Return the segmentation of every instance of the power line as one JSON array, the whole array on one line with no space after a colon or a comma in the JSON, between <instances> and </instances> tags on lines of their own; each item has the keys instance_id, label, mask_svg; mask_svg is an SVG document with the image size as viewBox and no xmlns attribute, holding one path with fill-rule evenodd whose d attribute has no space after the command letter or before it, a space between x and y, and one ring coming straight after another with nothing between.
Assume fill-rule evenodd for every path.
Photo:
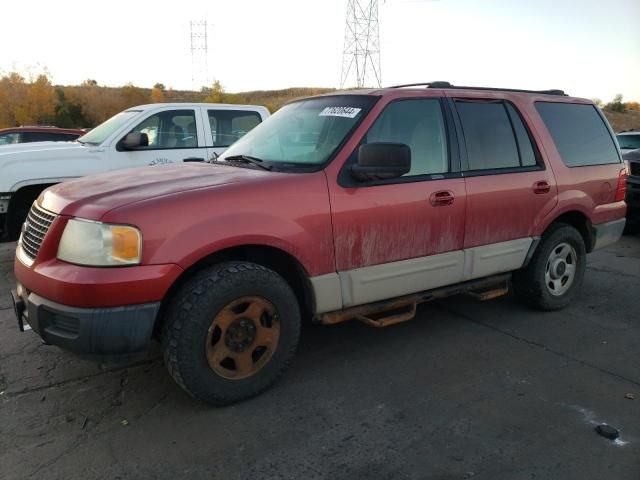
<instances>
[{"instance_id":1,"label":"power line","mask_svg":"<svg viewBox=\"0 0 640 480\"><path fill-rule=\"evenodd\" d=\"M355 81L356 87L363 87L368 86L381 87L380 53L378 11L379 0L348 0L341 80L340 84L341 88L353 85L347 83Z\"/></svg>"},{"instance_id":2,"label":"power line","mask_svg":"<svg viewBox=\"0 0 640 480\"><path fill-rule=\"evenodd\" d=\"M190 45L192 65L192 87L197 90L204 86L209 87L208 56L208 28L206 19L197 21L190 21Z\"/></svg>"}]
</instances>

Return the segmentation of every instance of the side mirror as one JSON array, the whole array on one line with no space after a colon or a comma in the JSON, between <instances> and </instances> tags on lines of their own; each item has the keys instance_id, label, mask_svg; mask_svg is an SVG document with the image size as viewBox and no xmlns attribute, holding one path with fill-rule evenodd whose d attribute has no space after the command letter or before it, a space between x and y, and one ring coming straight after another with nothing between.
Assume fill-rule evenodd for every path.
<instances>
[{"instance_id":1,"label":"side mirror","mask_svg":"<svg viewBox=\"0 0 640 480\"><path fill-rule=\"evenodd\" d=\"M411 151L409 146L405 144L395 143L372 143L359 146L357 163L351 166L351 173L354 178L360 181L382 180L396 178L401 176L409 172L411 167Z\"/></svg>"},{"instance_id":2,"label":"side mirror","mask_svg":"<svg viewBox=\"0 0 640 480\"><path fill-rule=\"evenodd\" d=\"M125 136L122 142L122 146L127 150L131 150L142 147L148 147L149 143L148 135L146 133L132 132Z\"/></svg>"}]
</instances>

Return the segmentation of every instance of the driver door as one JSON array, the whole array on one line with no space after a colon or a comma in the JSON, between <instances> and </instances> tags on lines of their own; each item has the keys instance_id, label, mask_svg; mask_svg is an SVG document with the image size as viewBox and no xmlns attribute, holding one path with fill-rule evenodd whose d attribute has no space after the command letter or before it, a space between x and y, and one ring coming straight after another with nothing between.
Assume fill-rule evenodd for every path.
<instances>
[{"instance_id":1,"label":"driver door","mask_svg":"<svg viewBox=\"0 0 640 480\"><path fill-rule=\"evenodd\" d=\"M149 141L148 146L128 150L122 146L124 137L116 144L111 165L112 170L143 166L195 161L204 161L206 157L206 148L202 139L203 135L194 109L170 109L152 114L143 120L127 133L137 132L146 134Z\"/></svg>"}]
</instances>

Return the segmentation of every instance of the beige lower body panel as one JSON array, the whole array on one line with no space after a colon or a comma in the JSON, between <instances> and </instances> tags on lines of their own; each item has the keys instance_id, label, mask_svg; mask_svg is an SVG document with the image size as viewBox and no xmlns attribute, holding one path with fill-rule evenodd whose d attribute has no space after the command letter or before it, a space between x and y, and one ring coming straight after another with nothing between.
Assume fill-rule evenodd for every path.
<instances>
[{"instance_id":1,"label":"beige lower body panel","mask_svg":"<svg viewBox=\"0 0 640 480\"><path fill-rule=\"evenodd\" d=\"M532 238L523 238L479 247L367 267L310 278L315 293L317 314L388 299L475 279L519 269L523 264L533 240Z\"/></svg>"}]
</instances>

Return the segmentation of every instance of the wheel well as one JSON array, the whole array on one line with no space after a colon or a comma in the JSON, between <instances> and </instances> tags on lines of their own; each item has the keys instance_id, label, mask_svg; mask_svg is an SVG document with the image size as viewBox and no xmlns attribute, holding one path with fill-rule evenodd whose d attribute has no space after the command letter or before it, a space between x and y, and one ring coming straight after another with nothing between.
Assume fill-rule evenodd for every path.
<instances>
[{"instance_id":1,"label":"wheel well","mask_svg":"<svg viewBox=\"0 0 640 480\"><path fill-rule=\"evenodd\" d=\"M591 222L583 213L576 211L571 211L563 214L556 218L552 223L563 223L568 224L576 228L583 238L587 252L592 252L595 241L595 234Z\"/></svg>"},{"instance_id":2,"label":"wheel well","mask_svg":"<svg viewBox=\"0 0 640 480\"><path fill-rule=\"evenodd\" d=\"M43 190L55 184L37 184L35 185L31 185L25 186L19 189L12 195L9 207L10 208L15 205L31 199L30 203L36 199Z\"/></svg>"},{"instance_id":3,"label":"wheel well","mask_svg":"<svg viewBox=\"0 0 640 480\"><path fill-rule=\"evenodd\" d=\"M277 248L261 245L245 245L221 250L200 260L186 270L173 284L165 296L157 318L161 319L167 305L175 292L190 278L199 271L209 266L223 262L232 261L246 261L255 263L271 269L283 277L291 287L295 294L301 309L302 318L310 318L314 310L314 297L308 275L303 267L293 256ZM161 322L157 321L156 328L157 332Z\"/></svg>"},{"instance_id":4,"label":"wheel well","mask_svg":"<svg viewBox=\"0 0 640 480\"><path fill-rule=\"evenodd\" d=\"M8 240L16 240L19 235L20 227L24 221L27 214L33 202L45 188L55 184L37 184L22 187L12 194L7 211L4 227Z\"/></svg>"}]
</instances>

